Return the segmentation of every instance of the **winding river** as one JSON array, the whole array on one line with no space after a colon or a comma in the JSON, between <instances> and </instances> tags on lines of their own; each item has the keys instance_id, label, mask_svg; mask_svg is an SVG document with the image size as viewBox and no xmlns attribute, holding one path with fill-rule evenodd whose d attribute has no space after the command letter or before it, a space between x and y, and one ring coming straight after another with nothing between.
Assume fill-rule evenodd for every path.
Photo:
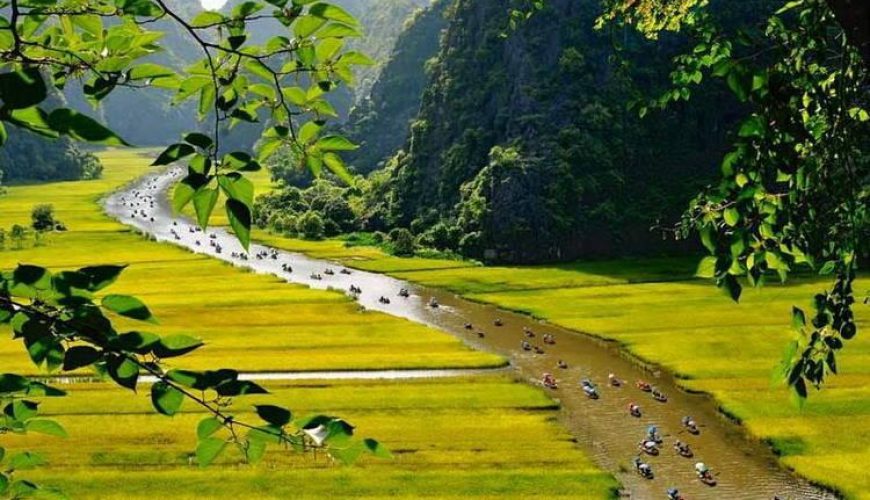
<instances>
[{"instance_id":1,"label":"winding river","mask_svg":"<svg viewBox=\"0 0 870 500\"><path fill-rule=\"evenodd\" d=\"M807 483L779 466L767 445L746 438L743 430L722 417L709 397L681 392L672 376L662 371L648 371L628 359L615 347L592 337L489 306L465 300L442 290L424 287L380 274L355 270L342 274L343 265L252 244L247 260L233 256L244 252L232 234L222 228L208 229L208 235L195 230L189 220L173 215L165 194L183 172L178 168L159 174L148 175L104 200L106 211L120 221L162 241L282 279L320 289L330 288L348 291L352 285L360 289L352 296L365 308L422 323L457 336L475 348L497 353L510 359L513 372L537 386L543 372L553 372L558 382L557 389L544 389L561 403L563 423L599 465L617 476L627 497L645 499L666 498L665 489L676 486L686 498L747 499L827 499L836 497ZM657 425L664 439L660 455L641 457L653 467L654 479L644 479L635 473L632 463L648 425ZM392 378L463 375L476 373L460 370L450 373L402 370L391 376L389 372L369 376ZM657 402L633 385L636 379L647 379L669 397L666 403ZM693 466L699 460L711 466L718 484L710 487L697 480ZM585 377L598 385L600 399L587 399L578 382ZM694 458L682 458L671 449L676 439L689 443L694 453ZM684 430L681 419L690 414L700 425L700 434L692 435ZM271 374L272 378L332 378L341 374ZM542 348L542 353L521 348L525 329L536 333L528 342ZM640 418L629 415L626 407L634 401L643 409ZM607 383L611 372L626 383L618 388ZM552 334L556 344L543 344L543 334ZM410 291L407 298L396 296L400 288ZM557 367L557 359L566 362L565 368ZM390 298L390 304L380 301L381 296ZM432 297L440 306L430 307ZM332 276L323 272L328 268L334 270Z\"/></svg>"}]
</instances>

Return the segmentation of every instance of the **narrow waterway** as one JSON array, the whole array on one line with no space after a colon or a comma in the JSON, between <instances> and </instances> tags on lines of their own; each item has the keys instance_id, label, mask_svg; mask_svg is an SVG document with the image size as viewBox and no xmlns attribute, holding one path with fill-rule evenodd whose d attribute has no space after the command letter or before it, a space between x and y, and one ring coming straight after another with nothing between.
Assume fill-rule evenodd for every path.
<instances>
[{"instance_id":1,"label":"narrow waterway","mask_svg":"<svg viewBox=\"0 0 870 500\"><path fill-rule=\"evenodd\" d=\"M173 216L165 194L182 172L177 168L164 173L147 176L104 200L109 215L156 238L227 262L318 289L359 290L351 295L364 307L432 326L461 338L473 347L505 355L520 376L539 386L543 372L553 373L559 388L545 390L562 404L563 423L601 466L616 475L632 498L649 499L666 498L666 488L677 487L686 498L747 499L819 499L836 498L781 469L767 445L746 439L740 427L724 420L708 397L680 392L673 378L666 373L650 373L620 354L617 348L593 338L494 307L465 300L449 292L421 286L376 273L345 269L342 265L253 244L246 256L233 235L220 227L200 233L188 219ZM637 448L649 425L656 425L664 440L658 457L640 453ZM701 460L715 472L716 486L709 486L698 481L693 465ZM648 381L667 396L667 402L660 402L634 386L639 378ZM638 455L653 468L654 478L646 479L635 473L632 461ZM583 379L589 379L598 387L599 399L589 399L578 384ZM676 439L690 444L694 457L684 459L671 447ZM699 435L689 434L680 421L690 415L699 425ZM627 408L632 401L641 407L641 417L630 416ZM618 387L607 383L610 373L626 383ZM544 334L552 336L555 343L544 343ZM409 292L407 298L397 295L402 288ZM532 349L527 351L520 343L525 340ZM429 306L433 299L439 307Z\"/></svg>"}]
</instances>

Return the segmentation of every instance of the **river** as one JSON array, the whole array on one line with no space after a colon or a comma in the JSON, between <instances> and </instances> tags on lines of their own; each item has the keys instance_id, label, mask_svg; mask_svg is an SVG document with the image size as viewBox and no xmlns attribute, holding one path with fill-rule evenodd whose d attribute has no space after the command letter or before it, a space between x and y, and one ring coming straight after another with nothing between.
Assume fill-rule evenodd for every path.
<instances>
[{"instance_id":1,"label":"river","mask_svg":"<svg viewBox=\"0 0 870 500\"><path fill-rule=\"evenodd\" d=\"M166 196L169 189L183 172L178 168L146 176L103 200L107 212L118 220L161 241L185 247L191 251L317 289L336 289L348 292L352 284L362 291L352 295L363 307L425 324L456 336L473 347L506 356L517 376L539 386L542 373L551 372L558 381L557 389L543 389L561 403L563 423L600 466L613 473L624 486L623 492L632 498L647 499L665 498L666 488L677 487L686 498L747 499L825 499L837 497L811 485L779 466L772 451L764 444L747 438L743 429L722 417L708 396L682 392L668 372L645 369L608 343L524 316L463 299L444 290L429 288L376 273L345 269L343 265L253 244L246 260L233 256L244 252L234 236L223 228L208 229L206 233L197 231L189 219L173 215ZM654 479L644 479L634 472L631 460L639 454L637 446L649 425L657 425L664 439L659 456L641 456L653 468ZM694 463L703 461L715 472L716 486L703 485L694 474ZM657 402L634 386L637 379L647 380L668 396L667 402ZM601 397L593 400L585 396L578 383L584 377L596 384ZM689 443L695 457L681 458L671 447L676 439ZM700 424L700 433L694 436L685 431L680 419L689 415ZM641 417L632 417L626 409L631 401L641 405ZM611 372L626 383L618 388L607 382ZM524 350L520 343L525 340L543 351ZM552 334L555 344L542 343L543 334ZM402 288L410 292L407 298L397 296ZM536 337L526 338L525 330L533 331ZM431 307L428 302L434 298L439 307ZM557 360L563 360L567 367L557 367Z\"/></svg>"}]
</instances>

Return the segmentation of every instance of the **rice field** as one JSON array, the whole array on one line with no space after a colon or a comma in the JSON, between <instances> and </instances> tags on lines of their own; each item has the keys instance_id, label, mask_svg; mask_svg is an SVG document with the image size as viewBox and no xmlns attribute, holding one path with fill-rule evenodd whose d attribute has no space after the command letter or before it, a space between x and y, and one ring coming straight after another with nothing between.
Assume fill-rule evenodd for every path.
<instances>
[{"instance_id":1,"label":"rice field","mask_svg":"<svg viewBox=\"0 0 870 500\"><path fill-rule=\"evenodd\" d=\"M71 434L67 440L36 435L0 437L7 450L27 448L45 454L49 464L27 474L30 479L61 488L70 498L223 498L352 497L611 498L617 485L612 477L595 466L560 425L557 405L541 391L516 381L509 373L469 378L395 382L379 381L354 382L320 381L269 384L270 400L291 407L298 416L320 411L339 415L357 425L359 434L378 438L394 452L394 460L364 459L358 466L340 467L322 458L271 451L264 462L252 468L230 453L212 468L201 470L188 459L195 445L195 423L202 418L193 407L171 419L152 413L146 387L135 394L105 384L73 385L69 397L45 401L40 410L57 418ZM447 334L383 314L364 312L339 292L312 290L251 273L169 245L154 243L105 217L97 203L102 195L147 172L148 159L129 151L104 152L105 174L103 180L11 187L0 199L0 227L28 223L33 204L50 202L69 231L50 235L37 245L0 250L0 269L21 263L49 264L58 269L110 263L131 265L110 292L135 294L147 303L161 323L153 328L160 334L187 333L205 339L206 347L173 362L173 366L195 369L229 367L245 371L503 367L504 358L472 350ZM36 374L19 342L0 343L2 371ZM237 399L235 413L243 416L260 398Z\"/></svg>"},{"instance_id":2,"label":"rice field","mask_svg":"<svg viewBox=\"0 0 870 500\"><path fill-rule=\"evenodd\" d=\"M310 242L257 235L270 244L337 260L361 269L381 271L416 283L447 288L472 299L527 313L573 329L619 342L632 354L677 373L686 389L710 393L725 414L742 422L750 434L771 444L784 464L810 480L838 490L850 498L870 498L870 479L865 465L870 459L870 338L866 333L870 323L867 307L858 305L859 337L849 343L838 359L840 375L833 376L823 391L813 392L803 409L793 405L786 389L771 377L787 342L794 335L789 326L792 305L808 307L813 294L825 288L825 281L804 275L786 285L770 284L761 289L746 289L739 305L732 302L708 282L692 278L696 259L661 259L582 262L548 266L506 267L483 267L464 262L394 258L371 248L344 248L340 241ZM866 279L856 287L860 294L866 292Z\"/></svg>"}]
</instances>

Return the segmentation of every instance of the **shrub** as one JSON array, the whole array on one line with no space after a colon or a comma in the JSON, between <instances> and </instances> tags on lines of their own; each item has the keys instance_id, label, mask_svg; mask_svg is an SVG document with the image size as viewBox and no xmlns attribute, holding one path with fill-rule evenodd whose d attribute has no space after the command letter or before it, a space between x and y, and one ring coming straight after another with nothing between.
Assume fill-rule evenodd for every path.
<instances>
[{"instance_id":1,"label":"shrub","mask_svg":"<svg viewBox=\"0 0 870 500\"><path fill-rule=\"evenodd\" d=\"M308 211L299 218L297 225L297 232L305 238L314 240L323 238L325 228L323 220L318 214L312 211Z\"/></svg>"},{"instance_id":2,"label":"shrub","mask_svg":"<svg viewBox=\"0 0 870 500\"><path fill-rule=\"evenodd\" d=\"M31 212L31 227L38 232L49 231L54 230L57 225L62 225L55 219L53 206L49 204L40 204L34 206Z\"/></svg>"},{"instance_id":3,"label":"shrub","mask_svg":"<svg viewBox=\"0 0 870 500\"><path fill-rule=\"evenodd\" d=\"M392 253L398 256L411 256L415 253L416 246L413 234L408 229L402 228L395 228L389 234L390 244L392 248Z\"/></svg>"}]
</instances>

